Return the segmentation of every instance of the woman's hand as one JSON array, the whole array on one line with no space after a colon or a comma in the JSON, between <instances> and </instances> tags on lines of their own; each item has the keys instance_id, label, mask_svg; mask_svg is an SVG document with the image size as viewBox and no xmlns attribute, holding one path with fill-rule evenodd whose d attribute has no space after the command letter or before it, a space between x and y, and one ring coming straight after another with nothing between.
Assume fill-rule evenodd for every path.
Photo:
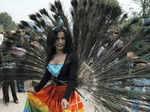
<instances>
[{"instance_id":1,"label":"woman's hand","mask_svg":"<svg viewBox=\"0 0 150 112\"><path fill-rule=\"evenodd\" d=\"M64 97L61 102L61 105L63 109L67 109L69 107L69 103Z\"/></svg>"}]
</instances>

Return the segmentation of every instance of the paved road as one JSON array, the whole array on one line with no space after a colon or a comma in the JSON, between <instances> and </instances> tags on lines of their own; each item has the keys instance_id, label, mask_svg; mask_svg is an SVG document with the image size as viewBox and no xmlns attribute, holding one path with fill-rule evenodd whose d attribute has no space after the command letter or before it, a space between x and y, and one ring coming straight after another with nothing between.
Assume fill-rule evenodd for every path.
<instances>
[{"instance_id":1,"label":"paved road","mask_svg":"<svg viewBox=\"0 0 150 112\"><path fill-rule=\"evenodd\" d=\"M3 102L3 97L2 90L0 87L0 112L23 112L23 110L25 105L26 99L26 93L17 93L17 96L19 100L19 103L17 104L14 103L13 100L11 92L12 91L9 91L10 103L7 105L6 106ZM25 84L25 89L29 88L30 86L31 88L31 81L26 81ZM8 89L10 90L10 88Z\"/></svg>"},{"instance_id":2,"label":"paved road","mask_svg":"<svg viewBox=\"0 0 150 112\"><path fill-rule=\"evenodd\" d=\"M11 92L9 93L10 99L10 103L7 105L6 106L3 102L3 100L2 96L3 98L2 91L0 88L0 112L23 112L24 107L26 98L26 94L24 93L17 93L17 95L19 99L19 103L17 104L16 105L13 101L12 95L11 97Z\"/></svg>"}]
</instances>

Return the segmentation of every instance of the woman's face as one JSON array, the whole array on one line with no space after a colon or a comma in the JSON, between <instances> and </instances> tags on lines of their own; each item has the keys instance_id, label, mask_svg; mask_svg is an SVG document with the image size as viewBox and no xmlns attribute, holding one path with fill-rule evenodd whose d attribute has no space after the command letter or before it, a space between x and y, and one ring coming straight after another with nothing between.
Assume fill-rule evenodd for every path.
<instances>
[{"instance_id":1,"label":"woman's face","mask_svg":"<svg viewBox=\"0 0 150 112\"><path fill-rule=\"evenodd\" d=\"M65 46L66 40L65 42L65 37L64 32L60 31L62 32L58 32L56 42L55 46L56 44L56 50L59 51L63 51L63 50Z\"/></svg>"}]
</instances>

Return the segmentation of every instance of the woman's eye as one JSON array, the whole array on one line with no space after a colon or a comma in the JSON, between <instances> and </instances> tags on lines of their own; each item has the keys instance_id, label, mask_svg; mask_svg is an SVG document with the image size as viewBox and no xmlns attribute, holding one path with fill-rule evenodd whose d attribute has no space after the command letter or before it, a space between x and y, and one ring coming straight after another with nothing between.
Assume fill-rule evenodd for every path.
<instances>
[{"instance_id":1,"label":"woman's eye","mask_svg":"<svg viewBox=\"0 0 150 112\"><path fill-rule=\"evenodd\" d=\"M56 40L65 40L65 37L60 37L62 38L57 37Z\"/></svg>"}]
</instances>

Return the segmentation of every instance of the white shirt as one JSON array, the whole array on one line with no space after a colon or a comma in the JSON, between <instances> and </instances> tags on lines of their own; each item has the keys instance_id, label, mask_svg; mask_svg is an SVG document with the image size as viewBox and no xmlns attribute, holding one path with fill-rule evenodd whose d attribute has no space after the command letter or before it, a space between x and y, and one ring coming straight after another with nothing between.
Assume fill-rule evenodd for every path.
<instances>
[{"instance_id":1,"label":"white shirt","mask_svg":"<svg viewBox=\"0 0 150 112\"><path fill-rule=\"evenodd\" d=\"M4 37L4 35L2 34L0 34L0 46L2 44Z\"/></svg>"}]
</instances>

